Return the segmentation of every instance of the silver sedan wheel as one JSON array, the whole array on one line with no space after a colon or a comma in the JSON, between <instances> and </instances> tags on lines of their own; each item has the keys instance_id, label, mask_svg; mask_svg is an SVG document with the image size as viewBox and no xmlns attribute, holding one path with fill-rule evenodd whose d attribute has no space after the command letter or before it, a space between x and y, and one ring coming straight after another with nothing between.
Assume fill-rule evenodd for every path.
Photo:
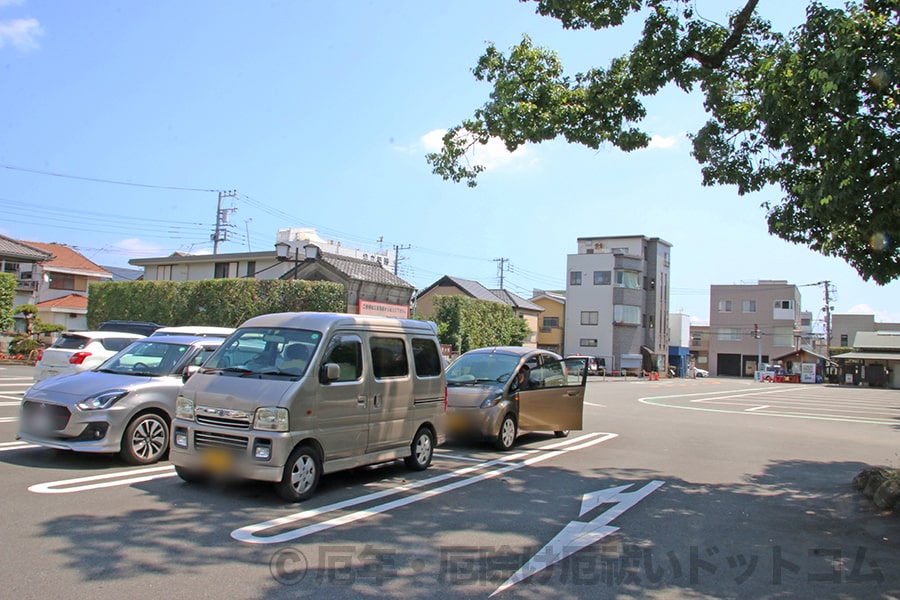
<instances>
[{"instance_id":1,"label":"silver sedan wheel","mask_svg":"<svg viewBox=\"0 0 900 600\"><path fill-rule=\"evenodd\" d=\"M169 436L168 425L163 418L155 414L145 414L134 420L128 427L123 441L121 454L126 461L135 464L149 464L160 460L168 450Z\"/></svg>"}]
</instances>

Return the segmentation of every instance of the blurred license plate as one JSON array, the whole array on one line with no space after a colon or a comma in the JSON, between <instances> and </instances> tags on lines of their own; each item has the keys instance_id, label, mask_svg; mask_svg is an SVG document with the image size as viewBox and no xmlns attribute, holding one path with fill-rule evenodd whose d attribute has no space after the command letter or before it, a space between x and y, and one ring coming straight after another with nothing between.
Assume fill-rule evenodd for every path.
<instances>
[{"instance_id":1,"label":"blurred license plate","mask_svg":"<svg viewBox=\"0 0 900 600\"><path fill-rule=\"evenodd\" d=\"M448 413L447 415L446 422L447 430L454 433L466 430L467 424L465 419L462 415L454 413Z\"/></svg>"},{"instance_id":2,"label":"blurred license plate","mask_svg":"<svg viewBox=\"0 0 900 600\"><path fill-rule=\"evenodd\" d=\"M225 473L232 469L234 458L228 450L213 448L205 451L203 455L203 464L205 469L212 473Z\"/></svg>"}]
</instances>

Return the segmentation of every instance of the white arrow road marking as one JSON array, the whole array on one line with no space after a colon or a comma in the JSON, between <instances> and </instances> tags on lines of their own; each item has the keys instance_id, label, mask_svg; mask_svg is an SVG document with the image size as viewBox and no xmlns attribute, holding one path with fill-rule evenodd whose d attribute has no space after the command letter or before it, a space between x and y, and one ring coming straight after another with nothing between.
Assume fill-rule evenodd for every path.
<instances>
[{"instance_id":1,"label":"white arrow road marking","mask_svg":"<svg viewBox=\"0 0 900 600\"><path fill-rule=\"evenodd\" d=\"M337 526L354 522L416 502L433 498L441 494L477 483L548 459L555 458L565 453L589 447L617 437L615 433L593 433L560 442L468 467L461 468L441 475L326 506L239 528L230 534L233 539L244 542L262 544L280 543L305 537ZM259 536L259 532L320 516L352 506L369 502L447 480L462 477L483 469L500 465L499 468L446 484L442 486L341 516L270 536ZM520 462L512 462L520 459L525 459Z\"/></svg>"},{"instance_id":2,"label":"white arrow road marking","mask_svg":"<svg viewBox=\"0 0 900 600\"><path fill-rule=\"evenodd\" d=\"M38 484L29 487L28 491L41 494L61 494L126 485L144 482L156 479L175 476L174 466L168 466L148 468L124 471ZM91 483L84 485L74 485L86 482L102 482L100 483ZM114 478L127 477L123 479L118 479L114 481L106 481ZM135 475L143 475L139 477L132 477Z\"/></svg>"},{"instance_id":3,"label":"white arrow road marking","mask_svg":"<svg viewBox=\"0 0 900 600\"><path fill-rule=\"evenodd\" d=\"M0 443L0 452L21 449L32 448L36 448L40 446L22 441L17 441L15 442Z\"/></svg>"},{"instance_id":4,"label":"white arrow road marking","mask_svg":"<svg viewBox=\"0 0 900 600\"><path fill-rule=\"evenodd\" d=\"M535 574L573 554L595 543L619 529L608 524L663 485L663 481L654 480L638 490L631 492L623 492L633 484L630 484L584 494L579 517L583 516L601 504L614 503L615 505L604 512L590 522L571 521L549 542L524 565L492 593L492 597Z\"/></svg>"}]
</instances>

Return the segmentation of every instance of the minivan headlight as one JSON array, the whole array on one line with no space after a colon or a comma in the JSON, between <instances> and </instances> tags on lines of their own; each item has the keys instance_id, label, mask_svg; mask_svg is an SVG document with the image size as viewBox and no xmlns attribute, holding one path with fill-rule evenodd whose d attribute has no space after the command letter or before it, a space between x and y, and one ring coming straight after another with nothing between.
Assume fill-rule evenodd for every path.
<instances>
[{"instance_id":1,"label":"minivan headlight","mask_svg":"<svg viewBox=\"0 0 900 600\"><path fill-rule=\"evenodd\" d=\"M192 400L180 395L176 399L176 405L175 414L176 418L185 420L194 421L194 404Z\"/></svg>"},{"instance_id":2,"label":"minivan headlight","mask_svg":"<svg viewBox=\"0 0 900 600\"><path fill-rule=\"evenodd\" d=\"M287 408L263 407L257 409L255 413L253 428L257 430L280 432L285 432L289 431L289 417Z\"/></svg>"},{"instance_id":3,"label":"minivan headlight","mask_svg":"<svg viewBox=\"0 0 900 600\"><path fill-rule=\"evenodd\" d=\"M76 406L78 409L87 411L92 410L97 410L109 408L113 404L128 394L128 390L111 390L91 397L77 403Z\"/></svg>"}]
</instances>

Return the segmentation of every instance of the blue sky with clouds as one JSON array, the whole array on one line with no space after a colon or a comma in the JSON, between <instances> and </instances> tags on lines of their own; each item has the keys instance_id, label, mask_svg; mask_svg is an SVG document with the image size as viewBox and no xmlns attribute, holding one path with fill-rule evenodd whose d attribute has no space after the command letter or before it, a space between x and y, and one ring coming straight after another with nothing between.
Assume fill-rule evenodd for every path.
<instances>
[{"instance_id":1,"label":"blue sky with clouds","mask_svg":"<svg viewBox=\"0 0 900 600\"><path fill-rule=\"evenodd\" d=\"M613 32L565 32L556 21L535 15L533 5L510 0L296 2L288 0L225 2L211 0L136 2L0 0L0 233L19 239L70 244L101 265L126 266L129 258L167 255L176 251L211 252L218 190L237 190L227 241L219 252L272 249L278 228L315 227L321 236L366 249L402 247L400 275L421 289L446 274L499 286L498 258L508 259L503 285L526 298L534 288L564 289L567 254L575 252L577 237L642 234L672 243L671 307L703 322L709 318L709 286L778 278L802 286L803 308L821 319L824 297L819 281L830 280L835 288L834 311L874 313L878 321L900 321L900 282L881 287L864 281L845 263L768 236L762 202L778 200L777 189L741 198L730 188L704 188L685 135L704 122L700 97L671 89L647 101L649 116L642 125L655 136L650 148L627 154L609 147L595 151L558 142L526 147L511 155L498 145L481 149L476 157L489 167L474 190L431 174L423 154L436 148L443 130L464 119L486 100L490 88L472 78L471 69L489 41L507 49L528 33L536 44L556 48L570 73L600 64L629 47L637 22ZM760 10L783 31L801 21L805 2L761 0ZM696 0L700 13L713 20L744 3L736 0Z\"/></svg>"}]
</instances>

